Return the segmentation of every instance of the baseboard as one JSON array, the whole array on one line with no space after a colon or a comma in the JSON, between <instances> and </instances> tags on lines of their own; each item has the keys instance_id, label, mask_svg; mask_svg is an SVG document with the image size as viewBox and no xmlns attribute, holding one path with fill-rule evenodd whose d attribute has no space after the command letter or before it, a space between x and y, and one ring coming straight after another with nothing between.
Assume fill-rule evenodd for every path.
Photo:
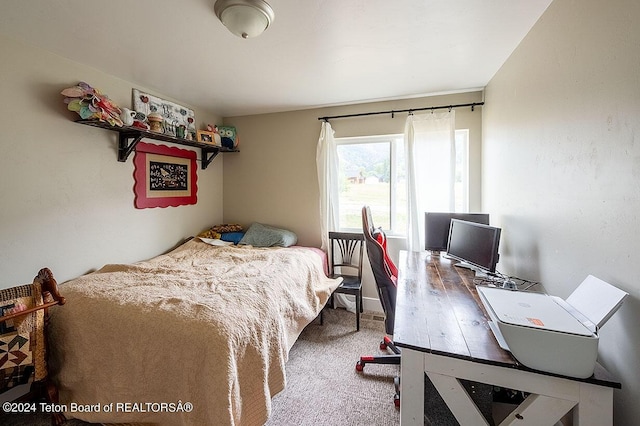
<instances>
[{"instance_id":1,"label":"baseboard","mask_svg":"<svg viewBox=\"0 0 640 426\"><path fill-rule=\"evenodd\" d=\"M363 310L366 311L381 313L384 313L382 306L378 298L375 298L363 297Z\"/></svg>"}]
</instances>

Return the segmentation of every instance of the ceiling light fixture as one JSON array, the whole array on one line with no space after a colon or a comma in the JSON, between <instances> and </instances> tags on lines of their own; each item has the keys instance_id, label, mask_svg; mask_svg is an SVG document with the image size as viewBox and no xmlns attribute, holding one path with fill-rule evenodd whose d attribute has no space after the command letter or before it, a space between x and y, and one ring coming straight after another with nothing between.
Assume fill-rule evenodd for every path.
<instances>
[{"instance_id":1,"label":"ceiling light fixture","mask_svg":"<svg viewBox=\"0 0 640 426\"><path fill-rule=\"evenodd\" d=\"M263 0L217 0L214 5L214 11L216 15L225 26L234 34L245 39L258 36L264 32L274 19L274 14L273 10L269 4Z\"/></svg>"}]
</instances>

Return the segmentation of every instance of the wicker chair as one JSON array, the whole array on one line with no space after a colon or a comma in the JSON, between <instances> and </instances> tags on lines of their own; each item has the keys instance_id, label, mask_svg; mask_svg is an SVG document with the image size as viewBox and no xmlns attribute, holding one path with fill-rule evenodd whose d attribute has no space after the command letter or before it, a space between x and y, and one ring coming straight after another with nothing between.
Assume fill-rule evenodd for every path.
<instances>
[{"instance_id":1,"label":"wicker chair","mask_svg":"<svg viewBox=\"0 0 640 426\"><path fill-rule=\"evenodd\" d=\"M56 282L49 268L42 268L34 279L33 283L0 290L0 393L6 392L20 385L31 384L29 393L19 398L20 401L43 399L50 403L58 403L58 395L56 387L48 377L46 358L47 342L46 326L48 321L48 307L65 304L65 299L59 294ZM62 423L66 420L61 413L54 413L51 421L55 426Z\"/></svg>"}]
</instances>

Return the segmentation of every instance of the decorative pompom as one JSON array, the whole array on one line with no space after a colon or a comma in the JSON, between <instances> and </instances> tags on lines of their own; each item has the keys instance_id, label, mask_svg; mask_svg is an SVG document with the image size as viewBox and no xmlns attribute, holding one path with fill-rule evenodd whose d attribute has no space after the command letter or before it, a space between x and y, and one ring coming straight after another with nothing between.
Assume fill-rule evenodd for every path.
<instances>
[{"instance_id":1,"label":"decorative pompom","mask_svg":"<svg viewBox=\"0 0 640 426\"><path fill-rule=\"evenodd\" d=\"M77 112L82 119L93 119L101 121L105 121L114 126L122 127L123 123L120 117L122 112L120 108L104 94L99 90L92 87L84 82L80 82L78 85L64 89L61 93L65 98L64 102L67 104L67 108L71 111Z\"/></svg>"}]
</instances>

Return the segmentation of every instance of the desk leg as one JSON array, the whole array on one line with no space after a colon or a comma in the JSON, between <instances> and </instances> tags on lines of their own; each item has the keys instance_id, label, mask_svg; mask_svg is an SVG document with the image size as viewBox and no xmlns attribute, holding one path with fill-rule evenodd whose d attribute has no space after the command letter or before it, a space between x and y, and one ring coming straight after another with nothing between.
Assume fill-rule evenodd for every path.
<instances>
[{"instance_id":1,"label":"desk leg","mask_svg":"<svg viewBox=\"0 0 640 426\"><path fill-rule=\"evenodd\" d=\"M457 378L436 373L429 372L428 376L436 389L458 422L462 425L488 425L487 421L482 414L472 399Z\"/></svg>"},{"instance_id":2,"label":"desk leg","mask_svg":"<svg viewBox=\"0 0 640 426\"><path fill-rule=\"evenodd\" d=\"M424 358L423 353L405 348L403 348L401 359L401 379L400 384L401 388L400 413L400 422L401 426L418 425L422 426L424 423Z\"/></svg>"},{"instance_id":3,"label":"desk leg","mask_svg":"<svg viewBox=\"0 0 640 426\"><path fill-rule=\"evenodd\" d=\"M500 425L513 425L524 426L529 425L533 426L542 425L554 425L567 413L578 404L574 401L540 395L532 394L527 397L525 401L521 404L508 415Z\"/></svg>"},{"instance_id":4,"label":"desk leg","mask_svg":"<svg viewBox=\"0 0 640 426\"><path fill-rule=\"evenodd\" d=\"M580 402L578 406L573 409L573 426L598 426L613 425L613 389L606 387L596 386L586 383L581 383L579 391L580 393Z\"/></svg>"},{"instance_id":5,"label":"desk leg","mask_svg":"<svg viewBox=\"0 0 640 426\"><path fill-rule=\"evenodd\" d=\"M573 426L613 426L613 388L529 371L503 367L425 353L424 358L424 366L434 385L458 420L463 424L483 424L468 415L473 414L469 401L461 395L462 391L456 381L463 379L509 388L518 389L530 393L529 397L503 421L502 425L526 425L553 424L573 408Z\"/></svg>"}]
</instances>

